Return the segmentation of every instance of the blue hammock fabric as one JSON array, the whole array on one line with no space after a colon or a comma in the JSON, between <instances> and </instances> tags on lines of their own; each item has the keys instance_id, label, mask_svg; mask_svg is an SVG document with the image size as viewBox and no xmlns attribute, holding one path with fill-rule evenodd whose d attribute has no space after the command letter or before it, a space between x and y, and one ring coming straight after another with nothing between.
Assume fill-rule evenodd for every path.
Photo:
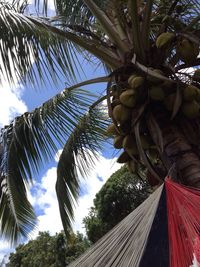
<instances>
[{"instance_id":1,"label":"blue hammock fabric","mask_svg":"<svg viewBox=\"0 0 200 267\"><path fill-rule=\"evenodd\" d=\"M166 197L166 193L165 188L164 188L160 199L155 217L152 226L151 230L149 234L145 250L141 259L139 266L142 267L169 267L169 249L168 228L167 212Z\"/></svg>"},{"instance_id":2,"label":"blue hammock fabric","mask_svg":"<svg viewBox=\"0 0 200 267\"><path fill-rule=\"evenodd\" d=\"M165 194L163 193L163 184L153 194L116 226L96 243L84 254L74 262L68 266L73 267L134 267L158 266L167 267L167 256L163 257L168 250L168 246L167 242L161 254L162 242L163 238L166 239L166 213L165 211L166 207ZM161 236L163 236L160 241L156 244L158 227ZM163 224L159 224L159 214L161 215ZM156 261L151 265L147 262L153 259ZM153 251L151 247L154 244L156 245ZM156 265L158 261L160 265ZM158 250L160 254L157 254Z\"/></svg>"}]
</instances>

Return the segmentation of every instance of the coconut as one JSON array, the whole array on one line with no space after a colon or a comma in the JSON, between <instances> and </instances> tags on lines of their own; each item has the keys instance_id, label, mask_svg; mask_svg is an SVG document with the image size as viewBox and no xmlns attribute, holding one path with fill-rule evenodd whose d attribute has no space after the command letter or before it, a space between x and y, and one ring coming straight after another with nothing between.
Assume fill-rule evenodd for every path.
<instances>
[{"instance_id":1,"label":"coconut","mask_svg":"<svg viewBox=\"0 0 200 267\"><path fill-rule=\"evenodd\" d=\"M123 146L122 145L124 137L125 136L116 136L114 139L114 144L113 144L116 149L121 149Z\"/></svg>"},{"instance_id":2,"label":"coconut","mask_svg":"<svg viewBox=\"0 0 200 267\"><path fill-rule=\"evenodd\" d=\"M106 131L107 136L112 136L120 134L119 133L115 125L113 123L109 125Z\"/></svg>"},{"instance_id":3,"label":"coconut","mask_svg":"<svg viewBox=\"0 0 200 267\"><path fill-rule=\"evenodd\" d=\"M172 43L175 38L175 34L174 33L166 32L161 34L160 34L157 39L156 42L157 49L158 48L165 48Z\"/></svg>"},{"instance_id":4,"label":"coconut","mask_svg":"<svg viewBox=\"0 0 200 267\"><path fill-rule=\"evenodd\" d=\"M199 45L190 41L191 40L185 39L183 39L179 42L178 43L176 48L177 52L178 56L179 54L180 59L186 63L190 63L194 61L197 57L199 53Z\"/></svg>"},{"instance_id":5,"label":"coconut","mask_svg":"<svg viewBox=\"0 0 200 267\"><path fill-rule=\"evenodd\" d=\"M137 155L138 153L138 151L134 136L132 135L126 135L123 140L123 144L122 144L124 149L126 150L129 155Z\"/></svg>"},{"instance_id":6,"label":"coconut","mask_svg":"<svg viewBox=\"0 0 200 267\"><path fill-rule=\"evenodd\" d=\"M169 95L164 99L164 104L166 108L168 111L172 111L173 109L176 96L176 94L174 93Z\"/></svg>"},{"instance_id":7,"label":"coconut","mask_svg":"<svg viewBox=\"0 0 200 267\"><path fill-rule=\"evenodd\" d=\"M128 108L121 104L120 104L116 106L115 106L113 110L113 116L116 121L121 124L122 124L128 120L129 120L129 119L131 115L131 109Z\"/></svg>"},{"instance_id":8,"label":"coconut","mask_svg":"<svg viewBox=\"0 0 200 267\"><path fill-rule=\"evenodd\" d=\"M142 86L143 85L145 80L144 77L132 75L132 76L129 77L128 82L131 88L137 89L138 88Z\"/></svg>"},{"instance_id":9,"label":"coconut","mask_svg":"<svg viewBox=\"0 0 200 267\"><path fill-rule=\"evenodd\" d=\"M198 92L198 88L196 86L190 85L186 87L185 87L183 91L183 96L185 101L191 101L196 99Z\"/></svg>"},{"instance_id":10,"label":"coconut","mask_svg":"<svg viewBox=\"0 0 200 267\"><path fill-rule=\"evenodd\" d=\"M198 104L195 100L190 102L185 102L182 106L182 111L185 116L190 119L192 119L197 118L200 114L200 107L199 102Z\"/></svg>"},{"instance_id":11,"label":"coconut","mask_svg":"<svg viewBox=\"0 0 200 267\"><path fill-rule=\"evenodd\" d=\"M162 88L163 87L156 86L152 86L149 91L149 95L152 100L159 101L163 101L165 97L165 94Z\"/></svg>"},{"instance_id":12,"label":"coconut","mask_svg":"<svg viewBox=\"0 0 200 267\"><path fill-rule=\"evenodd\" d=\"M135 107L137 98L136 93L133 89L129 90L128 90L124 92L120 95L120 100L123 105L127 107L131 108Z\"/></svg>"},{"instance_id":13,"label":"coconut","mask_svg":"<svg viewBox=\"0 0 200 267\"><path fill-rule=\"evenodd\" d=\"M118 99L114 99L111 104L112 109L113 108L118 105L121 104L120 100Z\"/></svg>"},{"instance_id":14,"label":"coconut","mask_svg":"<svg viewBox=\"0 0 200 267\"><path fill-rule=\"evenodd\" d=\"M165 94L166 95L168 95L174 93L176 90L175 86L174 88L174 83L170 81L163 81L165 82L161 82L163 83L159 85L162 87Z\"/></svg>"},{"instance_id":15,"label":"coconut","mask_svg":"<svg viewBox=\"0 0 200 267\"><path fill-rule=\"evenodd\" d=\"M172 89L170 88L174 87L174 83L172 81L168 80L169 81L164 81L162 84L163 87L167 89Z\"/></svg>"},{"instance_id":16,"label":"coconut","mask_svg":"<svg viewBox=\"0 0 200 267\"><path fill-rule=\"evenodd\" d=\"M194 80L200 82L200 69L198 69L194 72L193 79Z\"/></svg>"},{"instance_id":17,"label":"coconut","mask_svg":"<svg viewBox=\"0 0 200 267\"><path fill-rule=\"evenodd\" d=\"M118 163L125 163L131 160L131 159L127 152L123 151L125 152L122 152L122 153L117 160Z\"/></svg>"}]
</instances>

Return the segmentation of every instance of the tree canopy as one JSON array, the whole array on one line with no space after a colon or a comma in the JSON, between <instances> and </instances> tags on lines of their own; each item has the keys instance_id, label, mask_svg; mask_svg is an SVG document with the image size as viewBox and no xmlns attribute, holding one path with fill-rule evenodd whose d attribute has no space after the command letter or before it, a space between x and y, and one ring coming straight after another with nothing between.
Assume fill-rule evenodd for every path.
<instances>
[{"instance_id":1,"label":"tree canopy","mask_svg":"<svg viewBox=\"0 0 200 267\"><path fill-rule=\"evenodd\" d=\"M130 173L126 166L124 166L113 174L111 176L96 195L94 202L94 207L91 208L88 216L83 220L89 240L94 243L101 237L111 229L125 217L145 200L151 192L151 188L148 183L147 180L143 180L136 175Z\"/></svg>"},{"instance_id":2,"label":"tree canopy","mask_svg":"<svg viewBox=\"0 0 200 267\"><path fill-rule=\"evenodd\" d=\"M7 267L52 267L62 267L66 266L75 259L79 256L89 247L90 243L83 235L79 233L75 234L71 234L69 240L67 241L63 232L61 232L53 236L52 236L47 232L40 232L37 238L30 241L26 244L19 245L14 253L11 253Z\"/></svg>"}]
</instances>

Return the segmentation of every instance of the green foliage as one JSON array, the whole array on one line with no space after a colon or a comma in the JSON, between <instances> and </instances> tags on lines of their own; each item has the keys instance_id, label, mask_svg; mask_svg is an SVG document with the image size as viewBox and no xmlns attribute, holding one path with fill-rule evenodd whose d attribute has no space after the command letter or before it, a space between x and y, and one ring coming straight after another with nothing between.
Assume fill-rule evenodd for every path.
<instances>
[{"instance_id":1,"label":"green foliage","mask_svg":"<svg viewBox=\"0 0 200 267\"><path fill-rule=\"evenodd\" d=\"M86 177L90 171L94 164L94 158L97 158L97 150L102 148L102 144L104 143L105 139L105 135L104 135L107 124L105 114L96 108L92 109L90 107L90 110L81 120L68 139L64 147L58 163L57 172L56 192L58 198L60 213L64 229L66 234L68 232L71 226L71 219L73 219L73 214L74 200L76 200L79 194L79 179L77 171L84 177ZM90 156L86 155L87 151L91 152Z\"/></svg>"},{"instance_id":2,"label":"green foliage","mask_svg":"<svg viewBox=\"0 0 200 267\"><path fill-rule=\"evenodd\" d=\"M198 52L200 40L199 16L200 4L199 0L176 0L172 2L165 0L132 1L124 0L63 0L54 0L56 16L49 17L45 16L48 5L48 0L40 0L34 1L38 8L43 7L44 14L38 17L42 13L38 10L36 17L25 12L27 0L9 2L1 1L0 6L0 26L1 30L0 55L0 82L4 80L1 76L11 82L18 78L20 83L30 82L38 87L45 80L55 81L63 74L67 75L67 84L75 80L76 73L83 69L78 64L79 58L77 53L81 53L85 60L98 66L101 62L113 73L107 77L109 81L106 92L102 87L102 97L95 99L81 91L74 91L79 85L74 86L48 101L32 112L28 112L13 120L11 124L1 129L0 138L0 233L12 242L16 241L21 235L26 236L36 224L36 217L27 197L27 186L46 160L51 158L57 149L56 144L61 144L64 148L58 164L58 177L56 188L63 225L66 232L69 230L73 216L73 202L78 197L80 182L77 175L78 170L85 175L92 165L92 157L102 144L104 140L105 119L92 112L98 104L107 98L109 115L112 119L112 107L120 95L110 97L113 92L109 90L113 85L121 91L126 90L129 77L136 71L145 78L145 82L140 91L137 105L131 111L131 121L127 121L119 130L124 134L134 133L138 151L140 155L136 160L141 159L154 177L161 182L171 167L167 162L174 162L174 155L178 155L180 151L185 151L185 147L180 149L177 142L173 142L176 149L165 156L155 155L163 163L161 174L147 148L143 148L141 136L148 136L160 154L170 150L162 144L170 144L162 135L164 122L163 118L171 117L169 124L173 125L172 118L176 119L175 125L189 144L199 146L200 112L195 120L186 119L181 107L183 101L182 92L184 86L192 84L200 88L200 82L194 80L191 74L185 72L185 68L190 67L199 68ZM166 89L167 98L171 99L170 106L149 99L149 91L153 83ZM168 45L157 49L155 43L158 36L168 32L173 33L175 37ZM184 175L180 171L185 170L185 165L176 164L180 180L185 182L193 180L196 187L196 171L189 172L193 177L188 178L184 181ZM118 206L118 202L111 199L113 193L111 189L102 200L100 197L96 204L110 202L113 211ZM109 214L110 222L113 226L113 215L109 210L104 213ZM169 139L183 140L178 134ZM184 49L183 44L188 44L193 49ZM125 207L130 204L127 198ZM176 157L178 163L183 160ZM88 81L81 86L92 83ZM95 218L95 224L100 224ZM121 191L126 195L128 191ZM194 161L192 157L191 167ZM161 71L162 75L156 72Z\"/></svg>"},{"instance_id":3,"label":"green foliage","mask_svg":"<svg viewBox=\"0 0 200 267\"><path fill-rule=\"evenodd\" d=\"M27 244L20 245L16 248L16 252L11 254L9 258L9 262L7 266L10 267L62 267L66 266L75 259L81 254L89 247L89 243L87 239L83 235L79 233L75 234L71 233L69 241L66 241L63 231L51 237L48 232L40 232L38 237L34 240L29 241Z\"/></svg>"},{"instance_id":4,"label":"green foliage","mask_svg":"<svg viewBox=\"0 0 200 267\"><path fill-rule=\"evenodd\" d=\"M86 230L88 237L91 242L95 242L125 217L146 199L149 193L150 187L147 182L140 179L138 177L136 174L131 174L125 166L124 166L113 174L111 176L105 184L97 194L94 200L94 207L91 208L88 216L84 218L84 222Z\"/></svg>"},{"instance_id":5,"label":"green foliage","mask_svg":"<svg viewBox=\"0 0 200 267\"><path fill-rule=\"evenodd\" d=\"M90 244L89 240L80 233L76 233L78 234L71 234L71 235L68 241L68 244L66 252L66 263L67 265L71 262L75 260L77 258L88 248L89 248Z\"/></svg>"}]
</instances>

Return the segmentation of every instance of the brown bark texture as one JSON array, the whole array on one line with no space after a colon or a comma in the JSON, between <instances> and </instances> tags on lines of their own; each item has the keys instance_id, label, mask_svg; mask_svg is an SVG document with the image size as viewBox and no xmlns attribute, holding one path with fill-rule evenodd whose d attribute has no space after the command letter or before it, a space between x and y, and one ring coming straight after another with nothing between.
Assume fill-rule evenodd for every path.
<instances>
[{"instance_id":1,"label":"brown bark texture","mask_svg":"<svg viewBox=\"0 0 200 267\"><path fill-rule=\"evenodd\" d=\"M178 181L186 185L194 187L200 188L200 159L193 148L177 126L171 121L165 125L162 129L164 144L164 152L167 159L168 157L168 162L163 162L169 165L169 161L174 168L176 172Z\"/></svg>"}]
</instances>

